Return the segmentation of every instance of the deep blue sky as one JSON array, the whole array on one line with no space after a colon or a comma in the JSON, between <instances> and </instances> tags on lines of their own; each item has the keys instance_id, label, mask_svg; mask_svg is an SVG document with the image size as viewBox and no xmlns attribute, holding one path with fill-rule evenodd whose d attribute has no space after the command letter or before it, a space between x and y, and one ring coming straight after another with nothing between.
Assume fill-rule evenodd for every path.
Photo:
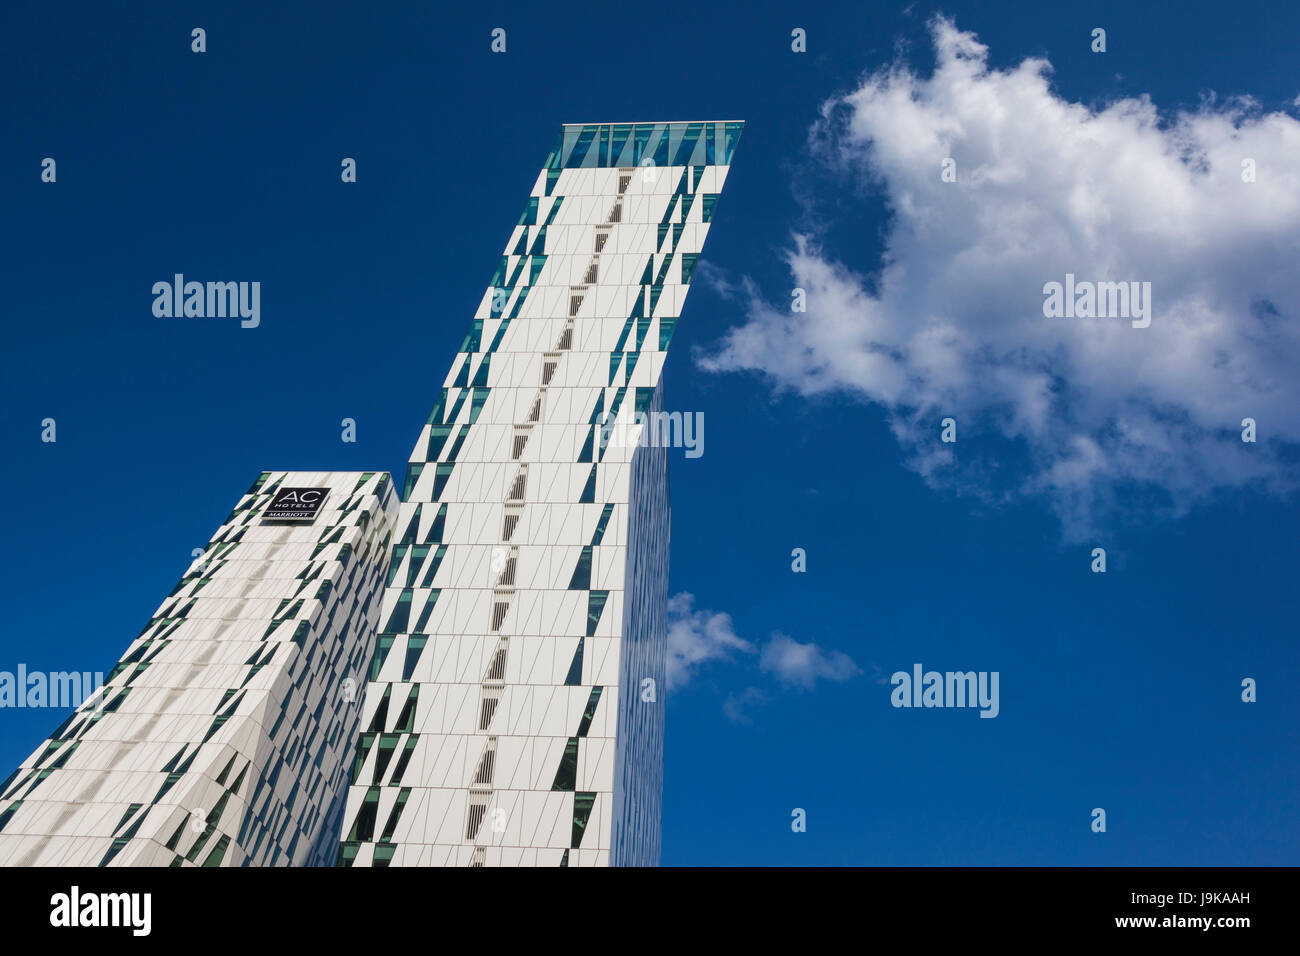
<instances>
[{"instance_id":1,"label":"deep blue sky","mask_svg":"<svg viewBox=\"0 0 1300 956\"><path fill-rule=\"evenodd\" d=\"M941 9L988 44L996 67L1047 55L1061 96L1090 103L1146 91L1163 110L1195 105L1202 93L1250 93L1273 109L1294 99L1297 8L1246 3L1161 5L951 4L614 4L476 5L467 13L420 5L131 4L127 13L101 5L9 3L0 12L0 202L5 210L0 494L6 503L0 669L108 670L260 469L387 469L398 475L560 122L742 118L747 123L704 258L732 279L749 274L773 300L789 295L782 253L803 216L792 182L840 208L839 226L826 231L836 255L869 272L880 253L880 203L844 194L807 169L806 133L822 101L890 60L901 40L914 67L928 69L927 17ZM701 373L690 359L740 320L739 305L696 283L666 369L668 407L706 412L705 456L672 459L672 590L693 592L697 606L730 613L740 636L759 644L775 631L851 655L866 675L809 692L781 689L746 659L712 665L669 699L663 861L668 864L1296 864L1300 848L1295 568L1300 506L1247 492L1223 497L1179 520L1151 524L1134 508L1114 526L1107 576L1089 574L1087 548L1063 545L1055 519L1037 502L987 509L929 488L906 467L878 409L848 400L777 397L755 377ZM962 710L894 710L874 677L919 662L938 668L1001 671L1001 716L991 721ZM155 319L150 286L173 275L262 281L262 328L246 332L233 321ZM0 777L62 720L62 712L0 710ZM753 685L768 695L747 725L727 720L722 700ZM1108 57L1088 56L1088 31L1108 27ZM359 183L339 183L341 157L358 159ZM809 54L789 53L790 29L808 30ZM508 54L489 53L489 31L508 29ZM1243 676L1259 680L1259 703L1239 701ZM808 549L809 573L791 574L791 548ZM1089 810L1107 808L1108 833L1090 833ZM189 52L191 27L207 29L208 53ZM44 156L58 160L58 184L38 181ZM58 420L58 444L39 442L42 418ZM358 421L358 443L339 442L341 418ZM790 832L793 807L809 811L808 833Z\"/></svg>"}]
</instances>

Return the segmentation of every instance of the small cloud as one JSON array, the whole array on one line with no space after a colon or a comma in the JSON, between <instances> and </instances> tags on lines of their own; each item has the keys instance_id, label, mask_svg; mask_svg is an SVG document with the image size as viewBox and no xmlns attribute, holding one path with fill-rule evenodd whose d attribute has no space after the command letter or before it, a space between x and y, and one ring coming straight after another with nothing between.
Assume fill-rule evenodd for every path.
<instances>
[{"instance_id":1,"label":"small cloud","mask_svg":"<svg viewBox=\"0 0 1300 956\"><path fill-rule=\"evenodd\" d=\"M737 635L730 614L695 607L694 594L680 591L668 600L668 636L667 686L670 691L687 685L705 663L712 661L731 661L739 654L758 654L758 668L786 685L812 691L820 678L841 683L864 672L848 655L838 651L821 649L816 643L803 644L777 631L761 649ZM729 693L723 703L723 712L728 719L737 724L752 724L751 712L771 699L769 693L749 685L742 691ZM881 678L880 667L872 664L878 683Z\"/></svg>"},{"instance_id":2,"label":"small cloud","mask_svg":"<svg viewBox=\"0 0 1300 956\"><path fill-rule=\"evenodd\" d=\"M723 705L723 712L731 722L742 724L752 724L752 718L745 712L748 708L762 705L768 701L768 696L757 688L751 686L738 694L732 693L728 695Z\"/></svg>"},{"instance_id":3,"label":"small cloud","mask_svg":"<svg viewBox=\"0 0 1300 956\"><path fill-rule=\"evenodd\" d=\"M763 647L759 664L763 671L772 673L783 682L811 690L819 678L842 682L862 673L861 668L847 655L838 651L825 651L814 643L802 644L779 632Z\"/></svg>"},{"instance_id":4,"label":"small cloud","mask_svg":"<svg viewBox=\"0 0 1300 956\"><path fill-rule=\"evenodd\" d=\"M711 660L730 659L733 652L754 653L755 646L736 635L730 614L694 609L694 595L687 592L681 592L668 599L668 639L667 682L669 690L687 685L699 666Z\"/></svg>"},{"instance_id":5,"label":"small cloud","mask_svg":"<svg viewBox=\"0 0 1300 956\"><path fill-rule=\"evenodd\" d=\"M758 295L757 285L747 276L738 281L733 281L726 272L705 259L698 262L694 274L694 280L700 282L724 300L745 300Z\"/></svg>"}]
</instances>

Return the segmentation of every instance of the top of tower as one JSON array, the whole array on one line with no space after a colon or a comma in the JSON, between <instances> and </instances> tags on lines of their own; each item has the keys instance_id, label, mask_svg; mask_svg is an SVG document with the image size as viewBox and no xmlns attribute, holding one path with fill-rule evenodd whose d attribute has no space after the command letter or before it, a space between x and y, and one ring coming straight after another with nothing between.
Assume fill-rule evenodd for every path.
<instances>
[{"instance_id":1,"label":"top of tower","mask_svg":"<svg viewBox=\"0 0 1300 956\"><path fill-rule=\"evenodd\" d=\"M684 166L729 165L744 124L738 120L644 123L562 124L558 138L545 165L546 169L632 167L652 164L659 167Z\"/></svg>"},{"instance_id":2,"label":"top of tower","mask_svg":"<svg viewBox=\"0 0 1300 956\"><path fill-rule=\"evenodd\" d=\"M562 127L610 126L617 127L654 126L680 126L712 124L722 123L729 124L739 124L743 126L744 120L731 120L695 121L636 121L620 123L561 123Z\"/></svg>"}]
</instances>

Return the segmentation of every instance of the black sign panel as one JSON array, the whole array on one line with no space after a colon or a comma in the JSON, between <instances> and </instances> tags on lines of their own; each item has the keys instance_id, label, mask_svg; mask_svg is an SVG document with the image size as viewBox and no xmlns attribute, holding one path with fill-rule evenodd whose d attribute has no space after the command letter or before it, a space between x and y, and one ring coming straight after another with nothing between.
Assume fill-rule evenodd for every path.
<instances>
[{"instance_id":1,"label":"black sign panel","mask_svg":"<svg viewBox=\"0 0 1300 956\"><path fill-rule=\"evenodd\" d=\"M276 493L273 500L263 515L263 519L307 521L314 520L329 492L329 488L280 488Z\"/></svg>"}]
</instances>

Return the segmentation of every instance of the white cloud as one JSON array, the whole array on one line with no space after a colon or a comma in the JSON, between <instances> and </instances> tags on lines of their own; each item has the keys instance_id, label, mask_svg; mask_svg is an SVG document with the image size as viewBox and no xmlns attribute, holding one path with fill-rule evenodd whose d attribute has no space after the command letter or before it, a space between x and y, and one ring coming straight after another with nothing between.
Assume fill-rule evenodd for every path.
<instances>
[{"instance_id":1,"label":"white cloud","mask_svg":"<svg viewBox=\"0 0 1300 956\"><path fill-rule=\"evenodd\" d=\"M729 659L734 651L751 653L755 650L752 644L736 635L730 616L725 613L694 609L694 595L688 592L679 592L668 600L667 671L668 689L682 686L689 682L698 666L710 660Z\"/></svg>"},{"instance_id":2,"label":"white cloud","mask_svg":"<svg viewBox=\"0 0 1300 956\"><path fill-rule=\"evenodd\" d=\"M802 644L778 631L763 648L760 658L760 669L773 674L781 681L811 690L819 678L842 682L863 672L845 653L837 651L824 651L815 643Z\"/></svg>"},{"instance_id":3,"label":"white cloud","mask_svg":"<svg viewBox=\"0 0 1300 956\"><path fill-rule=\"evenodd\" d=\"M1054 95L1047 61L1031 58L1008 70L991 69L976 37L939 18L931 24L937 68L926 78L899 64L867 77L856 91L828 101L811 137L813 153L858 180L878 184L891 208L884 261L870 279L824 252L816 238L797 234L787 255L793 285L807 290L808 313L790 313L788 296L770 304L748 280L721 289L747 302L747 317L698 363L712 371L759 370L778 388L807 396L845 394L882 405L911 465L934 484L998 497L1041 496L1056 510L1068 539L1082 539L1105 524L1121 495L1142 492L1143 508L1178 514L1219 488L1260 487L1284 494L1296 486L1283 446L1300 442L1300 122L1282 112L1263 113L1250 99L1202 105L1163 120L1146 96L1091 108ZM1141 330L1122 319L1044 318L1043 285L1068 274L1087 280L1151 281L1155 317ZM1024 450L1028 469L998 490L984 484L1011 447ZM940 419L951 414L959 422L959 453L938 441ZM1259 443L1242 444L1239 423L1247 416L1259 422ZM941 182L941 162L956 159L958 183ZM1258 181L1242 182L1242 161L1254 160Z\"/></svg>"},{"instance_id":4,"label":"white cloud","mask_svg":"<svg viewBox=\"0 0 1300 956\"><path fill-rule=\"evenodd\" d=\"M758 668L786 684L812 690L818 678L842 682L863 672L844 652L824 650L814 643L802 644L777 631L761 649L736 634L730 615L723 612L695 609L694 596L688 592L679 592L668 600L668 638L667 683L670 690L686 685L706 661L733 660L736 654L758 654ZM750 687L738 694L730 693L724 702L723 709L729 719L739 723L750 723L747 710L768 700L767 694L757 688Z\"/></svg>"},{"instance_id":5,"label":"white cloud","mask_svg":"<svg viewBox=\"0 0 1300 956\"><path fill-rule=\"evenodd\" d=\"M755 687L750 686L738 694L734 693L729 694L723 704L723 712L728 719L735 723L742 724L752 724L752 718L749 713L749 709L766 703L768 699L767 694Z\"/></svg>"}]
</instances>

